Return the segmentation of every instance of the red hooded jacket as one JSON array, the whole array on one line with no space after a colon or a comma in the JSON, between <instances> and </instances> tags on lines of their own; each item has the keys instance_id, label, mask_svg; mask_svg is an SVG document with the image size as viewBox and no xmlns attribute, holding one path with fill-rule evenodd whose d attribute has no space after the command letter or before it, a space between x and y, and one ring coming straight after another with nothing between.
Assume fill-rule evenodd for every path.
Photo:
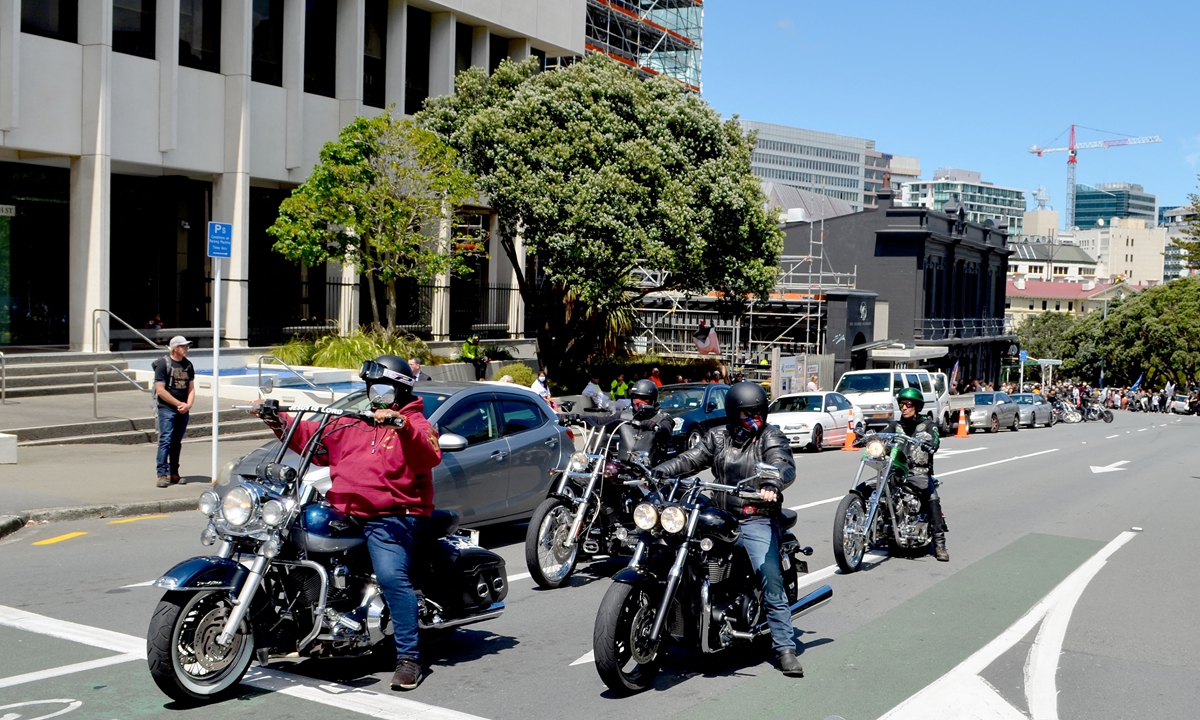
<instances>
[{"instance_id":1,"label":"red hooded jacket","mask_svg":"<svg viewBox=\"0 0 1200 720\"><path fill-rule=\"evenodd\" d=\"M324 435L328 456L322 463L330 465L332 487L325 497L335 508L352 516L371 518L406 514L428 517L434 508L433 470L442 460L437 433L422 413L423 401L418 398L399 410L406 422L403 428L387 425L374 426L352 418L337 418L327 426ZM318 421L302 421L288 447L299 453L320 426ZM282 439L282 428L273 428ZM287 422L291 419L281 412L280 417Z\"/></svg>"}]
</instances>

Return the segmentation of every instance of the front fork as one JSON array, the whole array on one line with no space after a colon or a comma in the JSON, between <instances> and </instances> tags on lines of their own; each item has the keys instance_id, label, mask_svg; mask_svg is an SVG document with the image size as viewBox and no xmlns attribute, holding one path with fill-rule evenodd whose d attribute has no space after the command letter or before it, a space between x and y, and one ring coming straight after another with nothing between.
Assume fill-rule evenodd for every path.
<instances>
[{"instance_id":1,"label":"front fork","mask_svg":"<svg viewBox=\"0 0 1200 720\"><path fill-rule=\"evenodd\" d=\"M667 583L660 606L649 637L650 642L657 642L659 638L673 599L673 595L678 587L686 560L690 550L690 545L700 513L699 507L693 509L687 524L685 538L678 549L676 556L668 575Z\"/></svg>"},{"instance_id":2,"label":"front fork","mask_svg":"<svg viewBox=\"0 0 1200 720\"><path fill-rule=\"evenodd\" d=\"M250 568L244 584L234 600L234 607L222 631L216 640L219 645L224 646L229 645L248 611L251 601L261 584L264 574L269 566L270 560L261 554L257 554Z\"/></svg>"}]
</instances>

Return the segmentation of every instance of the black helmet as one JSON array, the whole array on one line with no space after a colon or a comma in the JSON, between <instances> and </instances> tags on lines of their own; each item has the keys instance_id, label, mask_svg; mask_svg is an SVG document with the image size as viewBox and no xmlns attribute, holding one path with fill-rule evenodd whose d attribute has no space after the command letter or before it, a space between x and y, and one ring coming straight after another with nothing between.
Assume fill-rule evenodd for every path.
<instances>
[{"instance_id":1,"label":"black helmet","mask_svg":"<svg viewBox=\"0 0 1200 720\"><path fill-rule=\"evenodd\" d=\"M765 415L767 411L768 401L766 393L760 384L743 381L732 384L725 397L725 411L727 422L735 422L742 412L750 412Z\"/></svg>"},{"instance_id":2,"label":"black helmet","mask_svg":"<svg viewBox=\"0 0 1200 720\"><path fill-rule=\"evenodd\" d=\"M408 362L400 357L385 354L372 361L365 361L358 376L368 385L368 393L372 406L383 408L406 405L411 399L412 387L416 382Z\"/></svg>"},{"instance_id":3,"label":"black helmet","mask_svg":"<svg viewBox=\"0 0 1200 720\"><path fill-rule=\"evenodd\" d=\"M631 401L635 399L641 399L652 405L656 405L658 401L658 386L652 381L648 379L637 380L628 391L628 395Z\"/></svg>"}]
</instances>

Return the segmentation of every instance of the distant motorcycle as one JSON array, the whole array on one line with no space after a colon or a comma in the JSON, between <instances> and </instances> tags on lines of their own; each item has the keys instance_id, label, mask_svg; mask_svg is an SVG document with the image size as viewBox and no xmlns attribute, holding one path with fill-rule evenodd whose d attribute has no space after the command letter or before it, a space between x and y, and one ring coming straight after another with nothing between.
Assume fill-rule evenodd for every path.
<instances>
[{"instance_id":1,"label":"distant motorcycle","mask_svg":"<svg viewBox=\"0 0 1200 720\"><path fill-rule=\"evenodd\" d=\"M1079 410L1073 405L1066 403L1061 400L1055 400L1052 404L1053 412L1055 416L1055 421L1070 424L1081 422L1083 417Z\"/></svg>"},{"instance_id":2,"label":"distant motorcycle","mask_svg":"<svg viewBox=\"0 0 1200 720\"><path fill-rule=\"evenodd\" d=\"M253 476L233 475L233 462L199 498L199 509L211 519L201 535L202 544L216 547L212 554L186 560L165 573L154 585L167 590L152 616L147 637L147 656L152 679L165 694L181 702L213 701L231 695L255 657L264 665L272 655L336 658L356 657L392 640L389 614L371 566L360 524L323 501L332 484L329 468L312 466L332 417L351 417L374 424L373 415L316 407L282 408L269 399L263 406L296 414L274 459L259 464ZM501 616L507 591L504 559L457 534L457 515L437 510L428 521L412 562L411 578L418 595L419 626L422 631L444 631ZM321 414L320 428L303 451L297 468L283 463L289 445L304 414ZM442 449L448 453L467 446L461 437L442 436Z\"/></svg>"},{"instance_id":3,"label":"distant motorcycle","mask_svg":"<svg viewBox=\"0 0 1200 720\"><path fill-rule=\"evenodd\" d=\"M1097 403L1090 403L1087 407L1083 415L1084 421L1097 421L1102 420L1106 423L1111 423L1113 420L1113 415L1111 411L1101 406Z\"/></svg>"}]
</instances>

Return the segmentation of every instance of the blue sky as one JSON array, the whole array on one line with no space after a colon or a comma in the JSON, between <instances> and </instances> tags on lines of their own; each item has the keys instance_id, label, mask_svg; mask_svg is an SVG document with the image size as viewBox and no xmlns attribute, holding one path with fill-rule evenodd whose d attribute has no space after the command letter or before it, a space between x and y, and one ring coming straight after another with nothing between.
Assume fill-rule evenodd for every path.
<instances>
[{"instance_id":1,"label":"blue sky","mask_svg":"<svg viewBox=\"0 0 1200 720\"><path fill-rule=\"evenodd\" d=\"M1160 206L1183 204L1197 188L1200 165L1200 83L1196 36L1200 23L1200 1L1096 2L1027 1L823 2L788 0L707 0L704 20L703 95L721 114L876 140L879 151L919 157L925 179L938 167L950 166L980 171L985 181L1029 191L1045 185L1055 210L1065 210L1066 152L1038 157L1027 152L1031 145L1065 147L1070 124L1137 136L1161 135L1159 144L1079 151L1079 183L1137 182L1159 196ZM1080 129L1079 142L1117 136Z\"/></svg>"}]
</instances>

